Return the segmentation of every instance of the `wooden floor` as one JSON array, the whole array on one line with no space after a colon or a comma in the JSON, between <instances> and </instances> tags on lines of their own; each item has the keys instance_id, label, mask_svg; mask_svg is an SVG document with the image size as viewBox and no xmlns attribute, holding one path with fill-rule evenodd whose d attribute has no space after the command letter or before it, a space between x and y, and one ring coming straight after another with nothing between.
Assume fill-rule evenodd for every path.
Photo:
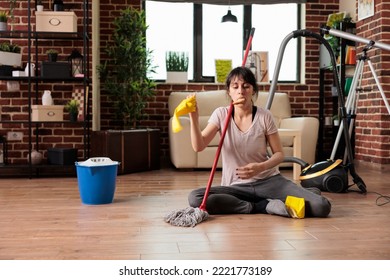
<instances>
[{"instance_id":1,"label":"wooden floor","mask_svg":"<svg viewBox=\"0 0 390 280\"><path fill-rule=\"evenodd\" d=\"M89 206L81 203L78 190L77 178L68 178L0 179L0 259L43 259L47 260L78 259L96 260L101 259L130 260L197 259L201 260L212 259L266 259L270 260L309 259L323 260L354 259L390 259L390 204L377 206L378 193L390 195L390 173L366 168L356 168L367 186L368 193L364 195L354 192L343 194L326 193L333 206L330 217L322 219L318 218L292 219L269 215L238 215L214 216L192 228L175 227L164 222L162 217L172 210L187 207L187 195L191 189L206 185L210 171L177 171L170 168L148 172L118 176L116 184L117 188L113 204ZM282 173L291 178L292 172L285 169ZM218 171L213 181L218 183L221 179ZM381 199L379 203L386 201Z\"/></svg>"}]
</instances>

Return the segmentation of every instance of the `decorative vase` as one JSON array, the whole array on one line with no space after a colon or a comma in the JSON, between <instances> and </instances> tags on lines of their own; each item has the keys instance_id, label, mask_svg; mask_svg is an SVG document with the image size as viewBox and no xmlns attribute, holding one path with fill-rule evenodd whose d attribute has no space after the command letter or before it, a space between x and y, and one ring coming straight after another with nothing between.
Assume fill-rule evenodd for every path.
<instances>
[{"instance_id":1,"label":"decorative vase","mask_svg":"<svg viewBox=\"0 0 390 280\"><path fill-rule=\"evenodd\" d=\"M39 12L43 11L44 7L43 5L37 5L36 8L37 11Z\"/></svg>"},{"instance_id":2,"label":"decorative vase","mask_svg":"<svg viewBox=\"0 0 390 280\"><path fill-rule=\"evenodd\" d=\"M37 165L41 163L43 159L43 154L35 150L32 150L31 154L28 157L28 159L29 163L31 159L31 164L33 165Z\"/></svg>"},{"instance_id":3,"label":"decorative vase","mask_svg":"<svg viewBox=\"0 0 390 280\"><path fill-rule=\"evenodd\" d=\"M48 106L53 105L53 100L51 95L51 91L47 90L45 90L42 96L42 105L44 105Z\"/></svg>"},{"instance_id":4,"label":"decorative vase","mask_svg":"<svg viewBox=\"0 0 390 280\"><path fill-rule=\"evenodd\" d=\"M7 31L7 22L0 22L0 31Z\"/></svg>"}]
</instances>

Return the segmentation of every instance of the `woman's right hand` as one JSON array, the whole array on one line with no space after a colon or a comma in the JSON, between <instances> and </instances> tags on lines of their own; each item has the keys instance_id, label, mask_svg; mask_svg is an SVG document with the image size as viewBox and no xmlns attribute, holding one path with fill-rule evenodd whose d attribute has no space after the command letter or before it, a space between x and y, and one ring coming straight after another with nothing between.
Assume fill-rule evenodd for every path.
<instances>
[{"instance_id":1,"label":"woman's right hand","mask_svg":"<svg viewBox=\"0 0 390 280\"><path fill-rule=\"evenodd\" d=\"M195 97L195 107L196 109L192 112L189 113L190 119L194 120L192 119L194 119L198 120L199 118L198 107L196 101L196 94L194 93L195 94L191 94L186 97L186 98L190 98Z\"/></svg>"}]
</instances>

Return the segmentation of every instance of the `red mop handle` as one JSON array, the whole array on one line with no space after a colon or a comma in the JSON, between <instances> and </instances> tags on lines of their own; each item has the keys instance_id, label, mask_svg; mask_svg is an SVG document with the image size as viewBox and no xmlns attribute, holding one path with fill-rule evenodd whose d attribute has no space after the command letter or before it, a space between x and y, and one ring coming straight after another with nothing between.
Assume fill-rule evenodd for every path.
<instances>
[{"instance_id":1,"label":"red mop handle","mask_svg":"<svg viewBox=\"0 0 390 280\"><path fill-rule=\"evenodd\" d=\"M214 176L217 166L222 146L230 120L233 110L234 107L233 102L230 105L227 116L225 120L225 123L223 131L221 136L216 154L212 168L209 178L208 182L203 199L203 200L199 208L204 211L206 211L206 202L211 186Z\"/></svg>"},{"instance_id":2,"label":"red mop handle","mask_svg":"<svg viewBox=\"0 0 390 280\"><path fill-rule=\"evenodd\" d=\"M247 44L246 49L245 51L243 60L242 65L244 67L246 63L247 58L250 48L254 34L255 30L255 28L252 28L250 34Z\"/></svg>"},{"instance_id":3,"label":"red mop handle","mask_svg":"<svg viewBox=\"0 0 390 280\"><path fill-rule=\"evenodd\" d=\"M206 208L206 203L212 183L217 166L222 146L226 133L232 114L234 106L232 101L230 105L227 116L225 120L225 122L223 130L219 143L218 147L212 168L206 188L204 196L201 205L198 207L203 211L207 211ZM247 44L246 49L243 60L242 65L244 67L246 63L247 58L252 41L255 30L255 28L252 28L250 34Z\"/></svg>"}]
</instances>

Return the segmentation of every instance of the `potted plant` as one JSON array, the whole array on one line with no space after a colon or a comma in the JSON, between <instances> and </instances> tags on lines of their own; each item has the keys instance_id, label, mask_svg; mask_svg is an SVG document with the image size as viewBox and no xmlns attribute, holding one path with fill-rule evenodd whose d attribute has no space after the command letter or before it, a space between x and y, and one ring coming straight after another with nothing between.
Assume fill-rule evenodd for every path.
<instances>
[{"instance_id":1,"label":"potted plant","mask_svg":"<svg viewBox=\"0 0 390 280\"><path fill-rule=\"evenodd\" d=\"M20 68L22 64L22 60L21 49L17 44L12 44L8 42L4 42L0 43L0 60L1 76L12 76L12 71L14 70L18 70L15 68Z\"/></svg>"},{"instance_id":2,"label":"potted plant","mask_svg":"<svg viewBox=\"0 0 390 280\"><path fill-rule=\"evenodd\" d=\"M122 126L122 130L94 131L91 137L91 156L106 156L121 163L118 173L125 173L153 169L159 165L159 129L140 128L140 122L145 116L144 110L149 99L155 95L155 83L147 77L154 69L151 62L151 51L146 48L146 32L147 28L145 12L134 7L130 7L121 11L119 16L114 19L114 28L112 37L105 49L107 57L106 62L98 67L103 93L106 93L114 108L117 120Z\"/></svg>"},{"instance_id":3,"label":"potted plant","mask_svg":"<svg viewBox=\"0 0 390 280\"><path fill-rule=\"evenodd\" d=\"M334 126L339 126L340 122L339 115L335 115L332 117L333 123Z\"/></svg>"},{"instance_id":4,"label":"potted plant","mask_svg":"<svg viewBox=\"0 0 390 280\"><path fill-rule=\"evenodd\" d=\"M155 95L155 83L148 78L148 74L154 69L151 63L151 52L146 47L146 39L145 35L147 28L144 11L139 11L134 8L127 8L121 12L121 15L114 20L114 32L111 41L105 50L108 58L104 64L99 66L99 72L102 83L102 89L107 92L116 109L118 119L122 121L124 129L136 128L143 117L143 112L149 98Z\"/></svg>"},{"instance_id":5,"label":"potted plant","mask_svg":"<svg viewBox=\"0 0 390 280\"><path fill-rule=\"evenodd\" d=\"M78 100L74 99L70 99L66 104L64 108L65 108L65 110L69 112L69 118L71 122L73 122L77 121L77 119L79 111L79 104Z\"/></svg>"},{"instance_id":6,"label":"potted plant","mask_svg":"<svg viewBox=\"0 0 390 280\"><path fill-rule=\"evenodd\" d=\"M56 62L57 60L58 55L58 51L54 49L50 49L46 51L46 53L48 56L48 61L51 62Z\"/></svg>"},{"instance_id":7,"label":"potted plant","mask_svg":"<svg viewBox=\"0 0 390 280\"><path fill-rule=\"evenodd\" d=\"M1 10L0 13L0 31L6 31L7 29L8 13L9 12Z\"/></svg>"},{"instance_id":8,"label":"potted plant","mask_svg":"<svg viewBox=\"0 0 390 280\"><path fill-rule=\"evenodd\" d=\"M167 78L166 82L169 83L187 83L188 81L188 68L189 60L188 53L184 52L176 51L169 51L167 52L166 53L166 64Z\"/></svg>"},{"instance_id":9,"label":"potted plant","mask_svg":"<svg viewBox=\"0 0 390 280\"><path fill-rule=\"evenodd\" d=\"M36 3L36 10L40 12L43 11L44 6L43 5L41 0L37 0Z\"/></svg>"}]
</instances>

